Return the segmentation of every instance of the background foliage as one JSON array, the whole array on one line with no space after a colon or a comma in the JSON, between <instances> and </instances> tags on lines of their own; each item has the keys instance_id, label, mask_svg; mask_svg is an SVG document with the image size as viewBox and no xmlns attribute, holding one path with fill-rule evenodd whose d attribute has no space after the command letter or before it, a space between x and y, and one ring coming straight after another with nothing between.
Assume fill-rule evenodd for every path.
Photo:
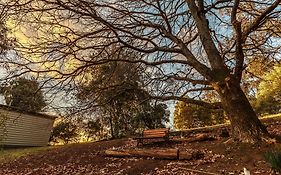
<instances>
[{"instance_id":1,"label":"background foliage","mask_svg":"<svg viewBox=\"0 0 281 175\"><path fill-rule=\"evenodd\" d=\"M36 80L23 78L19 78L12 81L6 86L2 87L2 94L4 95L5 99L7 105L20 109L27 111L37 112L42 111L47 104L46 103L44 99L43 93L40 88L39 84Z\"/></svg>"}]
</instances>

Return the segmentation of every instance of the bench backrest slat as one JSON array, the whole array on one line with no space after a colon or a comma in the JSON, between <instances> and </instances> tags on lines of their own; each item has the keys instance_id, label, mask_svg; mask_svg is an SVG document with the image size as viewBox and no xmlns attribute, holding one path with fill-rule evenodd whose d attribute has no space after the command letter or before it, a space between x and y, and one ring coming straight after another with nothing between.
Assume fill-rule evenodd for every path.
<instances>
[{"instance_id":1,"label":"bench backrest slat","mask_svg":"<svg viewBox=\"0 0 281 175\"><path fill-rule=\"evenodd\" d=\"M169 131L169 129L167 128L162 128L160 129L145 130L143 133L144 138L145 137L163 137L167 136L167 135Z\"/></svg>"},{"instance_id":2,"label":"bench backrest slat","mask_svg":"<svg viewBox=\"0 0 281 175\"><path fill-rule=\"evenodd\" d=\"M146 134L148 135L144 135L147 136L165 136L167 134Z\"/></svg>"},{"instance_id":3,"label":"bench backrest slat","mask_svg":"<svg viewBox=\"0 0 281 175\"><path fill-rule=\"evenodd\" d=\"M161 132L167 132L170 130L168 128L165 128L161 129L156 129L148 130L144 130L144 133L148 133Z\"/></svg>"}]
</instances>

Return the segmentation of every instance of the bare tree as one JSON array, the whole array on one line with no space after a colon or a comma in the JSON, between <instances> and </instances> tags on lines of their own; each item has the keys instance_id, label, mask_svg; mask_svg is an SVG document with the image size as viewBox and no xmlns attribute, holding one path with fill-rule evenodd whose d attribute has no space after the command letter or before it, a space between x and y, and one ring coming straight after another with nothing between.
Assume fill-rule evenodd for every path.
<instances>
[{"instance_id":1,"label":"bare tree","mask_svg":"<svg viewBox=\"0 0 281 175\"><path fill-rule=\"evenodd\" d=\"M254 1L238 0L176 0L172 1L160 0L140 0L136 1L130 0L38 0L20 1L10 0L2 4L11 8L10 20L14 25L14 33L19 42L18 47L14 49L19 56L5 60L18 70L11 76L20 75L30 71L46 78L59 80L60 84L67 84L69 80L82 81L82 77L87 75L87 70L99 65L114 61L141 64L148 69L144 72L147 82L147 89L150 93L150 97L159 100L180 100L211 108L217 108L221 107L226 111L231 122L233 138L245 142L255 142L269 136L266 129L258 119L241 87L242 75L248 64L251 60L261 56L270 59L276 59L276 55L280 52L280 30L276 30L275 24L280 26L280 0L258 0ZM138 52L140 56L135 61L121 57L113 59L110 55L115 55L124 49L130 49ZM201 91L215 91L219 96L222 103L210 103L201 100ZM110 49L113 44L118 48L114 52Z\"/></svg>"}]
</instances>

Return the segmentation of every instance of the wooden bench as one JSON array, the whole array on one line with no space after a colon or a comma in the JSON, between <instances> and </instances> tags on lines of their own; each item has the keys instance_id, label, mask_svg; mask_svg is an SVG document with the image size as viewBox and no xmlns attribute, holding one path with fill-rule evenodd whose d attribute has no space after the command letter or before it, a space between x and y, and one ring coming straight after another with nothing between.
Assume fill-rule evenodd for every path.
<instances>
[{"instance_id":1,"label":"wooden bench","mask_svg":"<svg viewBox=\"0 0 281 175\"><path fill-rule=\"evenodd\" d=\"M143 144L143 140L147 140L160 139L165 139L163 140L168 141L169 139L169 128L161 128L159 129L154 129L148 130L144 130L141 137L136 137L132 139L138 140L137 141L137 145L141 144L139 143Z\"/></svg>"}]
</instances>

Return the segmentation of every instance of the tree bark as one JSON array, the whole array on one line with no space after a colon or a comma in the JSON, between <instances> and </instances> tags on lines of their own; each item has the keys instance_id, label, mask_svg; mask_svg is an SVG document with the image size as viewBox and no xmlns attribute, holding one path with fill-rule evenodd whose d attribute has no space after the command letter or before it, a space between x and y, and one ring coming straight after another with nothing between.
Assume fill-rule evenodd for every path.
<instances>
[{"instance_id":1,"label":"tree bark","mask_svg":"<svg viewBox=\"0 0 281 175\"><path fill-rule=\"evenodd\" d=\"M258 118L242 89L241 90L240 81L234 77L230 75L222 82L213 83L213 86L219 94L221 98L223 108L227 114L231 124L232 133L232 137L234 140L249 143L255 143L261 141L263 137L268 139L269 135L265 126L261 122Z\"/></svg>"},{"instance_id":2,"label":"tree bark","mask_svg":"<svg viewBox=\"0 0 281 175\"><path fill-rule=\"evenodd\" d=\"M105 151L105 155L109 156L118 157L152 157L162 159L178 159L179 153L178 149L148 149L136 150L130 149L132 150L107 150Z\"/></svg>"}]
</instances>

